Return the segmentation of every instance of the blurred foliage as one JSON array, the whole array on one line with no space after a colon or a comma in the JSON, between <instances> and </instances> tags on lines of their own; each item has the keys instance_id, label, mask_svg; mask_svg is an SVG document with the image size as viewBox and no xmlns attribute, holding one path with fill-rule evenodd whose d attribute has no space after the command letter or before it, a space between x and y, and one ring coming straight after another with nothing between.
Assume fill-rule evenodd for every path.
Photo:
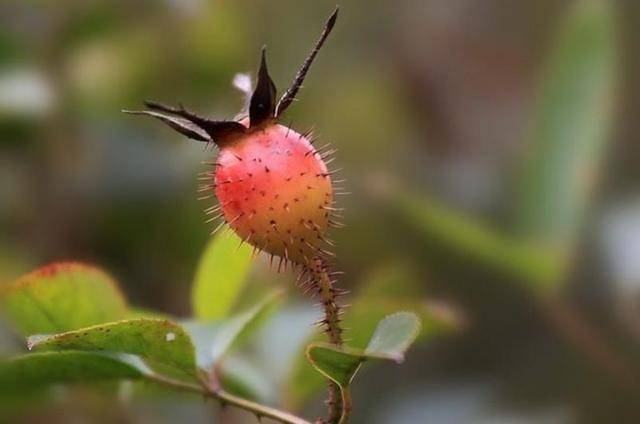
<instances>
[{"instance_id":1,"label":"blurred foliage","mask_svg":"<svg viewBox=\"0 0 640 424\"><path fill-rule=\"evenodd\" d=\"M556 283L559 258L551 252L541 249L534 245L502 234L489 226L476 221L462 213L447 208L428 197L405 192L400 187L394 187L387 195L394 206L415 228L419 235L430 240L435 240L439 245L451 250L453 255L457 255L466 261L472 262L480 268L489 267L505 274L517 281L529 285L547 287Z\"/></svg>"},{"instance_id":2,"label":"blurred foliage","mask_svg":"<svg viewBox=\"0 0 640 424\"><path fill-rule=\"evenodd\" d=\"M562 256L568 254L583 223L586 210L601 173L600 167L610 133L616 86L616 64L617 60L612 3L598 0L585 0L577 3L563 27L541 80L539 97L530 137L532 141L529 160L524 164L524 176L518 195L518 230L546 250Z\"/></svg>"},{"instance_id":3,"label":"blurred foliage","mask_svg":"<svg viewBox=\"0 0 640 424\"><path fill-rule=\"evenodd\" d=\"M219 363L233 346L250 336L253 330L262 325L277 308L281 297L280 293L274 292L249 310L230 317L223 322L183 322L183 325L191 335L196 344L198 366L202 369L210 372L215 364ZM216 299L214 296L208 299Z\"/></svg>"},{"instance_id":4,"label":"blurred foliage","mask_svg":"<svg viewBox=\"0 0 640 424\"><path fill-rule=\"evenodd\" d=\"M384 194L388 201L413 223L424 237L435 240L456 253L499 271L537 291L557 290L559 285L566 281L565 275L573 255L570 249L582 222L599 173L598 168L604 154L612 120L616 56L611 12L609 3L597 0L578 1L561 33L541 81L538 112L533 122L531 159L525 163L523 180L518 193L517 234L505 236L500 231L475 221L454 210L450 210L432 199L409 192L397 184L385 189Z\"/></svg>"}]
</instances>

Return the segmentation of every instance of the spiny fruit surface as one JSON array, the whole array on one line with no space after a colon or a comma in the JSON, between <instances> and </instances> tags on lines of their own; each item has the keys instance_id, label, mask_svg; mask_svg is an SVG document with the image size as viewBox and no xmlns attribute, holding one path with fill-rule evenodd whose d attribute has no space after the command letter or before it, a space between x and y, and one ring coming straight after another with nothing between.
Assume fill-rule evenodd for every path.
<instances>
[{"instance_id":1,"label":"spiny fruit surface","mask_svg":"<svg viewBox=\"0 0 640 424\"><path fill-rule=\"evenodd\" d=\"M333 196L331 177L321 156L311 144L308 138L282 125L272 124L242 136L220 150L214 175L215 191L224 219L241 238L261 250L301 265L307 265L312 258L323 254L324 235L331 215Z\"/></svg>"}]
</instances>

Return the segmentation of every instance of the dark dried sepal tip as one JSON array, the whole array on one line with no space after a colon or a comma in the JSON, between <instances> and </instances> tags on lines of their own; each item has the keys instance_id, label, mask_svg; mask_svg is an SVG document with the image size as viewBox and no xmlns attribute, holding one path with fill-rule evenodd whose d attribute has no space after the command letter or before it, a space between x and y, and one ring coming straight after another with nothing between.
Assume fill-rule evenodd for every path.
<instances>
[{"instance_id":1,"label":"dark dried sepal tip","mask_svg":"<svg viewBox=\"0 0 640 424\"><path fill-rule=\"evenodd\" d=\"M250 127L255 127L275 117L276 88L268 72L266 61L266 47L262 48L261 62L256 87L251 97L249 109Z\"/></svg>"},{"instance_id":2,"label":"dark dried sepal tip","mask_svg":"<svg viewBox=\"0 0 640 424\"><path fill-rule=\"evenodd\" d=\"M146 111L123 111L126 113L151 116L161 120L178 132L192 139L207 142L214 142L220 146L230 139L246 132L246 128L240 123L233 121L218 121L207 119L185 109L181 106L177 108L151 101L145 101L145 105L152 110Z\"/></svg>"},{"instance_id":3,"label":"dark dried sepal tip","mask_svg":"<svg viewBox=\"0 0 640 424\"><path fill-rule=\"evenodd\" d=\"M315 45L303 63L300 69L296 74L290 86L280 99L277 105L275 113L276 117L280 117L288 107L292 103L301 87L312 63L332 30L338 17L339 7L336 6L335 10L325 23L324 29Z\"/></svg>"}]
</instances>

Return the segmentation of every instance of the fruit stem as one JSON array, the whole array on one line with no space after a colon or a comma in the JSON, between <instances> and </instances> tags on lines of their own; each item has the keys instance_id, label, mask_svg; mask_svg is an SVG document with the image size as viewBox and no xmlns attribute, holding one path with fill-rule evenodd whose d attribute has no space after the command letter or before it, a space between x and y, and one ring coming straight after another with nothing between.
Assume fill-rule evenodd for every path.
<instances>
[{"instance_id":1,"label":"fruit stem","mask_svg":"<svg viewBox=\"0 0 640 424\"><path fill-rule=\"evenodd\" d=\"M337 291L334 285L335 281L330 278L325 261L320 258L315 258L312 262L310 269L315 287L320 298L324 312L324 319L319 322L325 326L325 331L331 343L340 346L343 344L342 334L343 330L340 326L341 317L340 319L341 312L340 307L336 301L337 297L336 295Z\"/></svg>"},{"instance_id":2,"label":"fruit stem","mask_svg":"<svg viewBox=\"0 0 640 424\"><path fill-rule=\"evenodd\" d=\"M342 334L343 330L340 325L341 317L341 310L340 305L336 302L338 290L334 287L335 281L330 278L326 263L323 258L314 258L308 267L308 271L311 275L311 283L313 288L319 295L324 312L324 319L318 322L326 327L324 331L326 333L330 342L335 345L342 346L343 342ZM328 398L326 402L328 406L328 416L327 423L332 424L340 422L342 424L347 423L350 408L343 408L343 401L340 389L336 383L330 381L328 388Z\"/></svg>"}]
</instances>

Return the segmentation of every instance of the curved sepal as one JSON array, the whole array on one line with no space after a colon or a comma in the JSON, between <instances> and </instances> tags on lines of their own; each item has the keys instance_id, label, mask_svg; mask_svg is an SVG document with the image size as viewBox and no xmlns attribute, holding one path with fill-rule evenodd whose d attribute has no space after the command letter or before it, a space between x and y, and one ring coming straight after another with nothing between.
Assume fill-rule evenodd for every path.
<instances>
[{"instance_id":1,"label":"curved sepal","mask_svg":"<svg viewBox=\"0 0 640 424\"><path fill-rule=\"evenodd\" d=\"M231 136L243 134L247 129L241 124L234 121L219 121L207 119L185 109L181 106L176 108L150 101L145 101L145 105L151 110L141 111L136 111L122 110L126 113L151 116L156 118L164 122L172 128L182 134L197 141L212 142L212 141L221 146Z\"/></svg>"},{"instance_id":2,"label":"curved sepal","mask_svg":"<svg viewBox=\"0 0 640 424\"><path fill-rule=\"evenodd\" d=\"M123 110L124 113L150 116L160 120L176 131L189 138L195 140L208 142L212 141L212 139L203 128L184 118L177 117L160 112L152 111L143 111Z\"/></svg>"}]
</instances>

